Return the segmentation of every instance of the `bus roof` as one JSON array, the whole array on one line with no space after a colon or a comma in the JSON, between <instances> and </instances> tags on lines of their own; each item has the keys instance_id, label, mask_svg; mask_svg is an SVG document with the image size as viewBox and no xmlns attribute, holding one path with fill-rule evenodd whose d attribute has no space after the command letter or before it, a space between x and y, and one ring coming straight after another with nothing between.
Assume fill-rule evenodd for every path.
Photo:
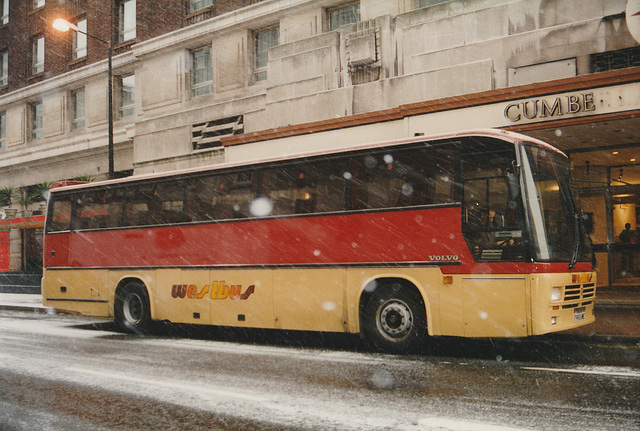
<instances>
[{"instance_id":1,"label":"bus roof","mask_svg":"<svg viewBox=\"0 0 640 431\"><path fill-rule=\"evenodd\" d=\"M90 182L61 181L54 184L56 186L51 188L52 192L89 188L107 185L158 179L174 176L186 175L243 166L252 166L272 162L292 160L308 157L337 154L360 150L380 148L399 145L474 136L499 138L517 143L524 141L534 143L555 152L566 156L562 151L543 141L521 134L500 129L487 128L445 133L433 135L421 135L413 137L362 144L352 146L313 151L303 152L246 161L230 162L178 170L131 176L122 178Z\"/></svg>"}]
</instances>

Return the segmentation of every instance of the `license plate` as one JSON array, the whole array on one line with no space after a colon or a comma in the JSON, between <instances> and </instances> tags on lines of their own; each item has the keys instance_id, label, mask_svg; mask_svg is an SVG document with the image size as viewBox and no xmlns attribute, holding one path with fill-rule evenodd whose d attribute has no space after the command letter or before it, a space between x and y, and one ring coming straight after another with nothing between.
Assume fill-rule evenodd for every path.
<instances>
[{"instance_id":1,"label":"license plate","mask_svg":"<svg viewBox=\"0 0 640 431\"><path fill-rule=\"evenodd\" d=\"M585 320L586 314L586 307L579 307L574 309L574 322L577 322Z\"/></svg>"}]
</instances>

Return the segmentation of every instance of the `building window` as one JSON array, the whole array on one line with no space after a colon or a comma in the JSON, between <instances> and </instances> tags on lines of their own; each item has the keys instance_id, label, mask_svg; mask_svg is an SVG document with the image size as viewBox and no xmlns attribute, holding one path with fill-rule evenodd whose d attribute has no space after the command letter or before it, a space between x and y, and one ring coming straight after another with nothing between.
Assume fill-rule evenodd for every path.
<instances>
[{"instance_id":1,"label":"building window","mask_svg":"<svg viewBox=\"0 0 640 431\"><path fill-rule=\"evenodd\" d=\"M0 86L4 86L8 84L8 53L5 49L5 51L0 51Z\"/></svg>"},{"instance_id":2,"label":"building window","mask_svg":"<svg viewBox=\"0 0 640 431\"><path fill-rule=\"evenodd\" d=\"M640 47L634 47L625 49L594 54L590 55L590 65L591 73L596 73L633 67L640 66Z\"/></svg>"},{"instance_id":3,"label":"building window","mask_svg":"<svg viewBox=\"0 0 640 431\"><path fill-rule=\"evenodd\" d=\"M83 19L77 22L78 31L73 31L73 59L76 60L80 58L86 57L87 53L87 20Z\"/></svg>"},{"instance_id":4,"label":"building window","mask_svg":"<svg viewBox=\"0 0 640 431\"><path fill-rule=\"evenodd\" d=\"M80 129L85 127L85 92L84 88L71 91L71 129L73 130Z\"/></svg>"},{"instance_id":5,"label":"building window","mask_svg":"<svg viewBox=\"0 0 640 431\"><path fill-rule=\"evenodd\" d=\"M40 73L44 71L45 42L43 35L33 39L32 46L32 75Z\"/></svg>"},{"instance_id":6,"label":"building window","mask_svg":"<svg viewBox=\"0 0 640 431\"><path fill-rule=\"evenodd\" d=\"M1 24L3 25L8 24L9 20L9 1L11 0L0 0L0 4L1 8L0 11L2 16L1 17Z\"/></svg>"},{"instance_id":7,"label":"building window","mask_svg":"<svg viewBox=\"0 0 640 431\"><path fill-rule=\"evenodd\" d=\"M119 5L119 42L123 42L135 39L136 37L136 0L122 0Z\"/></svg>"},{"instance_id":8,"label":"building window","mask_svg":"<svg viewBox=\"0 0 640 431\"><path fill-rule=\"evenodd\" d=\"M35 10L41 8L45 6L45 0L33 0L33 9Z\"/></svg>"},{"instance_id":9,"label":"building window","mask_svg":"<svg viewBox=\"0 0 640 431\"><path fill-rule=\"evenodd\" d=\"M190 0L189 3L189 13L193 13L202 9L209 7L213 5L213 0Z\"/></svg>"},{"instance_id":10,"label":"building window","mask_svg":"<svg viewBox=\"0 0 640 431\"><path fill-rule=\"evenodd\" d=\"M253 57L254 55L253 68L253 81L256 82L266 80L267 78L268 53L270 48L277 46L279 43L279 27L274 27L272 28L256 31L253 38L254 44Z\"/></svg>"},{"instance_id":11,"label":"building window","mask_svg":"<svg viewBox=\"0 0 640 431\"><path fill-rule=\"evenodd\" d=\"M0 112L0 149L6 148L6 112Z\"/></svg>"},{"instance_id":12,"label":"building window","mask_svg":"<svg viewBox=\"0 0 640 431\"><path fill-rule=\"evenodd\" d=\"M43 136L43 105L41 101L30 103L30 136L32 140L41 139Z\"/></svg>"},{"instance_id":13,"label":"building window","mask_svg":"<svg viewBox=\"0 0 640 431\"><path fill-rule=\"evenodd\" d=\"M207 46L197 49L191 51L191 85L192 97L196 97L213 92L212 60L211 62L211 48Z\"/></svg>"},{"instance_id":14,"label":"building window","mask_svg":"<svg viewBox=\"0 0 640 431\"><path fill-rule=\"evenodd\" d=\"M334 31L344 25L359 22L360 20L360 7L359 2L346 4L335 8L328 9L327 11L328 31Z\"/></svg>"},{"instance_id":15,"label":"building window","mask_svg":"<svg viewBox=\"0 0 640 431\"><path fill-rule=\"evenodd\" d=\"M446 2L451 0L417 0L417 8L421 8L431 6L437 4Z\"/></svg>"},{"instance_id":16,"label":"building window","mask_svg":"<svg viewBox=\"0 0 640 431\"><path fill-rule=\"evenodd\" d=\"M121 118L127 117L133 115L135 111L135 74L131 74L118 77L118 89L119 93L118 108L118 117Z\"/></svg>"}]
</instances>

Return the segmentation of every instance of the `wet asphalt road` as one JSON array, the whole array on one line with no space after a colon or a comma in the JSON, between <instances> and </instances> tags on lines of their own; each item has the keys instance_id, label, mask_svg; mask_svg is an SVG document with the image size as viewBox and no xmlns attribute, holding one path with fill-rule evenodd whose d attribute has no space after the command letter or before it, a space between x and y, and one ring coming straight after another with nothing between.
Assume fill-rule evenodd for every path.
<instances>
[{"instance_id":1,"label":"wet asphalt road","mask_svg":"<svg viewBox=\"0 0 640 431\"><path fill-rule=\"evenodd\" d=\"M354 336L263 331L242 331L184 326L162 326L153 336L139 337L118 333L111 322L72 316L0 312L0 430L170 429L219 430L334 429L472 430L537 429L640 429L640 346L634 342L559 335L512 341L444 339L431 340L428 348L416 355L394 356L372 352Z\"/></svg>"}]
</instances>

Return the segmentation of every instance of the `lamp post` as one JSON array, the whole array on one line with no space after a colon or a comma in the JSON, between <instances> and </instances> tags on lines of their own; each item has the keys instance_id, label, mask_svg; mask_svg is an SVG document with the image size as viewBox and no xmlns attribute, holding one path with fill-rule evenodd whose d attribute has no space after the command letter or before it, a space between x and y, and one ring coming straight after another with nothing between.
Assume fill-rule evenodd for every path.
<instances>
[{"instance_id":1,"label":"lamp post","mask_svg":"<svg viewBox=\"0 0 640 431\"><path fill-rule=\"evenodd\" d=\"M114 153L113 130L113 89L112 66L112 47L111 40L107 41L85 32L81 30L75 25L61 18L58 18L53 21L52 26L56 30L64 32L71 30L85 35L100 42L105 43L108 47L108 177L111 179L115 177L114 172Z\"/></svg>"}]
</instances>

